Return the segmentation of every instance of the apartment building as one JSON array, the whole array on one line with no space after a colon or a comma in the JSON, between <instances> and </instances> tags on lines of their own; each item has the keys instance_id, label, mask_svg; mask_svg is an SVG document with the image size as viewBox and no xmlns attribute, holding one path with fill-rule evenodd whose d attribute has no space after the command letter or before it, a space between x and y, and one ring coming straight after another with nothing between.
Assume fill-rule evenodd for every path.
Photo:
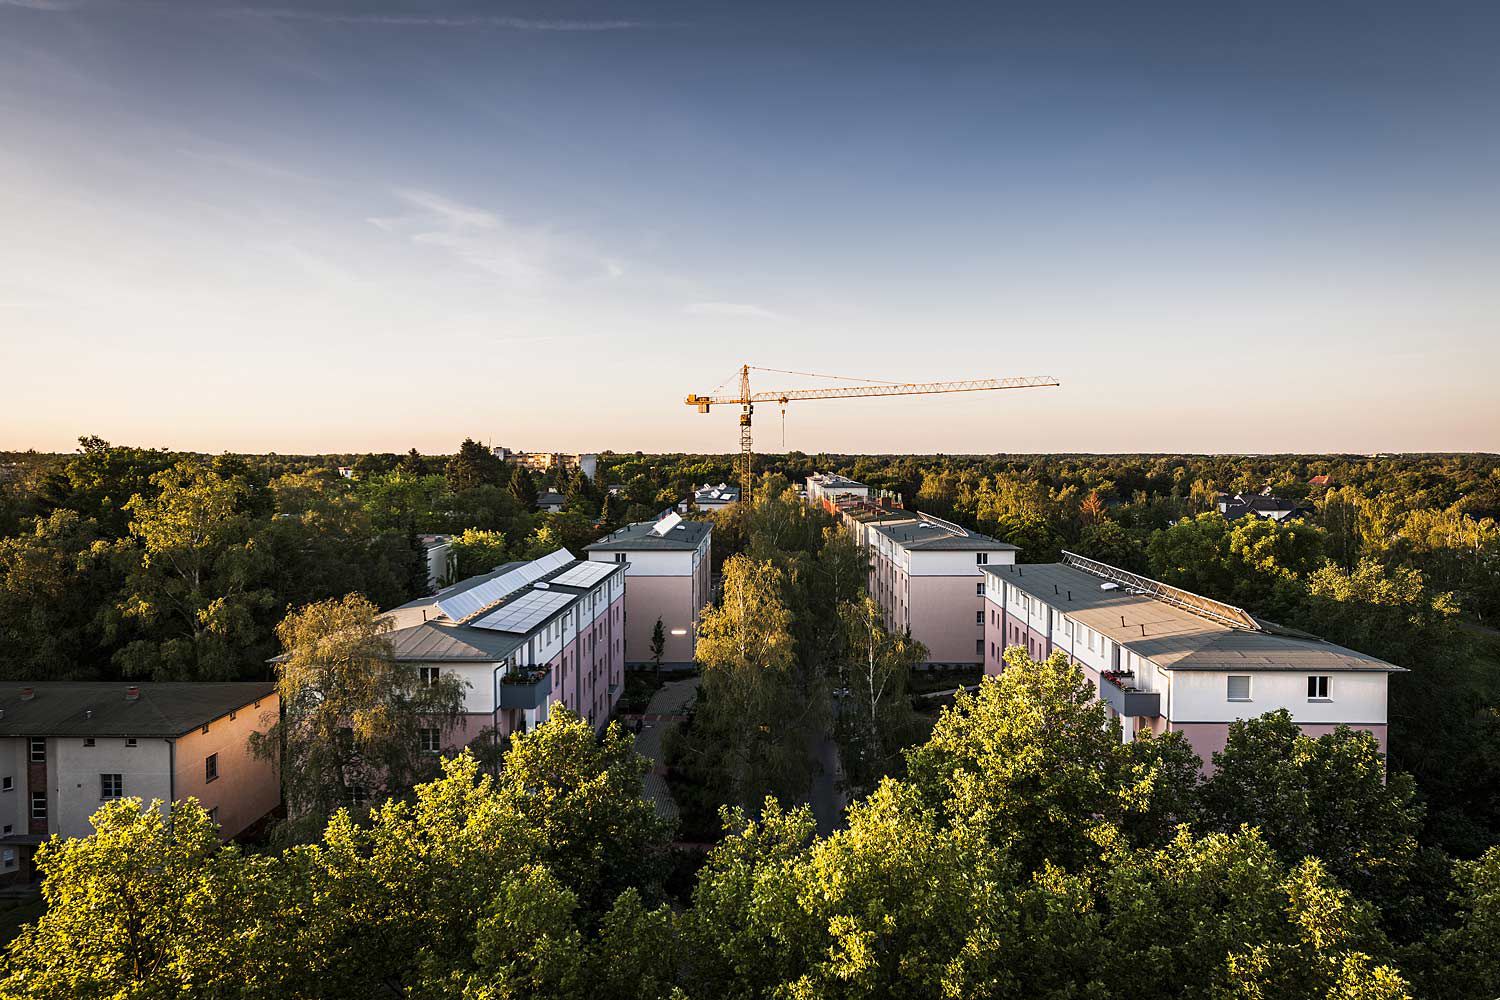
<instances>
[{"instance_id":1,"label":"apartment building","mask_svg":"<svg viewBox=\"0 0 1500 1000\"><path fill-rule=\"evenodd\" d=\"M907 630L928 648L928 663L974 665L985 661L985 569L1014 562L1019 548L930 515L915 513L908 519L881 519L877 514L861 524L870 561L868 592L886 611L886 627L894 631Z\"/></svg>"},{"instance_id":2,"label":"apartment building","mask_svg":"<svg viewBox=\"0 0 1500 1000\"><path fill-rule=\"evenodd\" d=\"M702 608L711 600L712 522L683 520L676 512L668 512L656 521L639 522L623 527L585 548L589 560L626 564L625 625L625 657L628 664L652 663L651 642L656 622L661 619L666 637L662 663L682 666L693 662L696 630Z\"/></svg>"},{"instance_id":3,"label":"apartment building","mask_svg":"<svg viewBox=\"0 0 1500 1000\"><path fill-rule=\"evenodd\" d=\"M0 684L0 881L31 881L34 848L52 835L79 837L91 834L90 817L107 801L129 797L166 802L195 798L215 818L225 839L239 835L274 811L282 800L275 763L250 752L250 733L267 731L278 720L279 706L275 683L143 683L37 682Z\"/></svg>"},{"instance_id":4,"label":"apartment building","mask_svg":"<svg viewBox=\"0 0 1500 1000\"><path fill-rule=\"evenodd\" d=\"M1387 680L1403 668L1257 618L1245 610L1066 552L1062 563L987 566L985 673L1001 672L1005 647L1022 646L1034 660L1060 649L1081 666L1129 741L1140 731L1181 731L1209 770L1213 753L1224 749L1231 722L1286 708L1305 733L1318 736L1342 724L1372 732L1384 749L1387 736Z\"/></svg>"},{"instance_id":5,"label":"apartment building","mask_svg":"<svg viewBox=\"0 0 1500 1000\"><path fill-rule=\"evenodd\" d=\"M805 492L808 503L821 506L825 498L842 497L857 497L863 499L869 499L871 487L835 473L816 473L806 479Z\"/></svg>"},{"instance_id":6,"label":"apartment building","mask_svg":"<svg viewBox=\"0 0 1500 1000\"><path fill-rule=\"evenodd\" d=\"M463 748L489 727L500 735L529 730L548 718L552 703L560 702L601 730L606 724L623 687L624 565L583 562L563 548L542 558L524 563L509 563L387 612L395 627L388 635L398 661L416 664L425 679L454 675L467 684L463 719L455 731L423 733L433 751Z\"/></svg>"}]
</instances>

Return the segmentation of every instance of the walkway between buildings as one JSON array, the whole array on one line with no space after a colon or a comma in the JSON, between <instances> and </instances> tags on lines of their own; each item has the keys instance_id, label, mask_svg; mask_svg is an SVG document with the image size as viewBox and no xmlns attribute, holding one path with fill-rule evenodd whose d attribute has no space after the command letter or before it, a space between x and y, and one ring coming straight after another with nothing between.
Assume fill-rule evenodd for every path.
<instances>
[{"instance_id":1,"label":"walkway between buildings","mask_svg":"<svg viewBox=\"0 0 1500 1000\"><path fill-rule=\"evenodd\" d=\"M666 769L662 749L663 737L668 730L686 718L686 711L696 697L698 678L694 677L666 683L652 695L644 713L628 719L640 719L640 730L635 737L635 750L651 761L652 765L644 780L646 796L652 800L662 819L677 820L678 809L665 780Z\"/></svg>"}]
</instances>

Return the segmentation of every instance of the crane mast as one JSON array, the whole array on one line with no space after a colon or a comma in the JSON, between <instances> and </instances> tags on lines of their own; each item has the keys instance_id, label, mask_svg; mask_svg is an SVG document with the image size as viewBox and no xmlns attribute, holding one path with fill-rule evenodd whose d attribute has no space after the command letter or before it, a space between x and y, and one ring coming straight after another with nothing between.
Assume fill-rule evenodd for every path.
<instances>
[{"instance_id":1,"label":"crane mast","mask_svg":"<svg viewBox=\"0 0 1500 1000\"><path fill-rule=\"evenodd\" d=\"M750 373L754 367L744 363L739 370L739 391L737 395L689 394L684 402L707 414L714 405L739 405L741 500L747 502L754 502L752 424L755 402L777 402L783 407L792 400L931 394L1041 387L1057 387L1061 383L1049 376L1000 378L918 383L887 383L790 390L751 392ZM778 370L755 368L764 372ZM836 376L815 375L830 379Z\"/></svg>"}]
</instances>

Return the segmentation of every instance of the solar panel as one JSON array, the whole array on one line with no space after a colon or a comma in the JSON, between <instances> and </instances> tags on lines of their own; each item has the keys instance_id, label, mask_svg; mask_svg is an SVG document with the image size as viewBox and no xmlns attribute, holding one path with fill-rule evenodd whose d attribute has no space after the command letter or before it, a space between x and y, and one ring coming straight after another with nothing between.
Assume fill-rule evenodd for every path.
<instances>
[{"instance_id":1,"label":"solar panel","mask_svg":"<svg viewBox=\"0 0 1500 1000\"><path fill-rule=\"evenodd\" d=\"M584 562L568 570L549 582L555 585L574 587L588 587L593 585L613 571L616 564L601 562Z\"/></svg>"},{"instance_id":2,"label":"solar panel","mask_svg":"<svg viewBox=\"0 0 1500 1000\"><path fill-rule=\"evenodd\" d=\"M684 520L680 516L677 512L673 511L665 516L653 526L650 533L663 537Z\"/></svg>"},{"instance_id":3,"label":"solar panel","mask_svg":"<svg viewBox=\"0 0 1500 1000\"><path fill-rule=\"evenodd\" d=\"M490 630L523 633L529 631L541 622L577 599L576 595L547 591L533 590L519 596L496 610L471 623L475 627Z\"/></svg>"},{"instance_id":4,"label":"solar panel","mask_svg":"<svg viewBox=\"0 0 1500 1000\"><path fill-rule=\"evenodd\" d=\"M500 576L454 596L439 599L438 608L451 620L457 622L565 565L573 561L573 556L565 549L561 549L510 571Z\"/></svg>"}]
</instances>

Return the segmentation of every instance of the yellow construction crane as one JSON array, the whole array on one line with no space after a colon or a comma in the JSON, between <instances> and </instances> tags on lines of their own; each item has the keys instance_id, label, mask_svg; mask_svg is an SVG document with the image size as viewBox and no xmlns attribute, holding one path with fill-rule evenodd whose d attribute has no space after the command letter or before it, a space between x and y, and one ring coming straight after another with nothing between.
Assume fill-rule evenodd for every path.
<instances>
[{"instance_id":1,"label":"yellow construction crane","mask_svg":"<svg viewBox=\"0 0 1500 1000\"><path fill-rule=\"evenodd\" d=\"M863 379L848 379L872 384L809 389L751 392L749 375L752 370L825 378L841 378L813 373L797 372L743 365L739 372L739 391L737 395L722 394L688 395L685 402L706 414L713 405L738 405L742 407L740 418L741 470L741 499L747 502L754 501L753 468L752 419L755 402L775 402L780 404L784 415L786 403L793 400L929 394L1038 387L1055 387L1061 384L1052 377L1023 377L919 383L900 383Z\"/></svg>"}]
</instances>

